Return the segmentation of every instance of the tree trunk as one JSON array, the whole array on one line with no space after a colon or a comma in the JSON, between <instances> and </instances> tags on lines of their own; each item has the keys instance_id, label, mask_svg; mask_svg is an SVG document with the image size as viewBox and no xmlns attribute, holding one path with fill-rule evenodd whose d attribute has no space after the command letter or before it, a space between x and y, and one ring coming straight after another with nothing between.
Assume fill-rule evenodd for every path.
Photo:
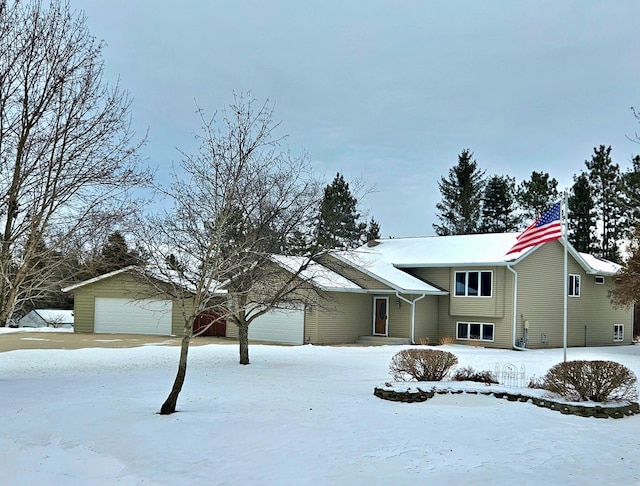
<instances>
[{"instance_id":1,"label":"tree trunk","mask_svg":"<svg viewBox=\"0 0 640 486\"><path fill-rule=\"evenodd\" d=\"M184 336L182 340L179 364L178 371L171 391L165 402L163 404L159 413L162 415L168 415L174 413L176 409L177 400L185 380L187 365L187 358L190 340L191 338L191 333L189 332Z\"/></svg>"},{"instance_id":2,"label":"tree trunk","mask_svg":"<svg viewBox=\"0 0 640 486\"><path fill-rule=\"evenodd\" d=\"M244 323L242 325L238 325L239 343L240 360L240 364L244 365L248 365L250 363L249 358L249 353L248 330L248 324Z\"/></svg>"}]
</instances>

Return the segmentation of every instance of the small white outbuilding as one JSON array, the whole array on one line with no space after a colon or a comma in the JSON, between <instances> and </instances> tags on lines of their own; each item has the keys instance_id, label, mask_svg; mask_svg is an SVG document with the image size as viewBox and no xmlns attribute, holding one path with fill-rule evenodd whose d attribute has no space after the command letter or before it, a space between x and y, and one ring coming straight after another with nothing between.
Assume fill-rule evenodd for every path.
<instances>
[{"instance_id":1,"label":"small white outbuilding","mask_svg":"<svg viewBox=\"0 0 640 486\"><path fill-rule=\"evenodd\" d=\"M53 309L34 309L18 320L18 327L44 327L67 328L73 327L74 321L73 310Z\"/></svg>"}]
</instances>

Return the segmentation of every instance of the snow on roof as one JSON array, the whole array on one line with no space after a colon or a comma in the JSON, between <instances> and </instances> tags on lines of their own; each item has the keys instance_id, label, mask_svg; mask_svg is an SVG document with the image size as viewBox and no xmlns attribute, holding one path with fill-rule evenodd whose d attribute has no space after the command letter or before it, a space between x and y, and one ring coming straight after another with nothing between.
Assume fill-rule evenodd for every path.
<instances>
[{"instance_id":1,"label":"snow on roof","mask_svg":"<svg viewBox=\"0 0 640 486\"><path fill-rule=\"evenodd\" d=\"M404 292L413 292L426 293L434 295L444 295L448 293L421 280L397 268L391 263L387 261L381 253L363 248L351 251L340 251L331 253L336 257L355 267L359 270L377 279L390 286L396 290Z\"/></svg>"},{"instance_id":2,"label":"snow on roof","mask_svg":"<svg viewBox=\"0 0 640 486\"><path fill-rule=\"evenodd\" d=\"M601 259L590 254L584 253L579 253L580 256L585 262L588 265L593 269L594 273L597 273L605 275L615 275L621 270L621 266L613 262L607 260Z\"/></svg>"},{"instance_id":3,"label":"snow on roof","mask_svg":"<svg viewBox=\"0 0 640 486\"><path fill-rule=\"evenodd\" d=\"M305 257L301 257L277 255L272 256L273 261L292 273L296 273L302 266L307 265L300 273L301 278L309 282L315 286L324 290L336 290L357 291L363 289L353 282L324 266Z\"/></svg>"},{"instance_id":4,"label":"snow on roof","mask_svg":"<svg viewBox=\"0 0 640 486\"><path fill-rule=\"evenodd\" d=\"M378 253L380 259L398 268L412 268L445 266L502 265L512 263L531 252L537 247L534 247L506 256L507 251L516 243L519 233L497 233L493 234L483 234L382 239L376 240L376 244L372 246L363 246L358 250ZM577 262L589 273L599 273L605 275L614 275L621 269L620 265L585 253L579 253L570 244L568 249Z\"/></svg>"},{"instance_id":5,"label":"snow on roof","mask_svg":"<svg viewBox=\"0 0 640 486\"><path fill-rule=\"evenodd\" d=\"M43 318L45 322L52 323L73 323L74 321L73 310L53 309L37 309L33 311L35 311L39 316Z\"/></svg>"},{"instance_id":6,"label":"snow on roof","mask_svg":"<svg viewBox=\"0 0 640 486\"><path fill-rule=\"evenodd\" d=\"M496 233L494 234L485 234L399 238L376 240L378 244L368 249L379 253L383 260L396 266L410 268L444 266L468 265L505 264L516 259L525 254L528 250L510 255L505 258L506 253L516 242L519 233ZM362 249L367 249L365 245Z\"/></svg>"}]
</instances>

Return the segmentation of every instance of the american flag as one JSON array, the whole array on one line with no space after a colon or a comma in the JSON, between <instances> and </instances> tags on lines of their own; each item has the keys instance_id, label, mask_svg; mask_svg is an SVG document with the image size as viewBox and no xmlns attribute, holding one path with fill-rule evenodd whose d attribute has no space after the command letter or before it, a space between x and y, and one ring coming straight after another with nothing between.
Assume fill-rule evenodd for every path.
<instances>
[{"instance_id":1,"label":"american flag","mask_svg":"<svg viewBox=\"0 0 640 486\"><path fill-rule=\"evenodd\" d=\"M517 242L505 255L522 251L527 248L558 239L562 237L561 210L561 202L560 200L522 232L517 238Z\"/></svg>"}]
</instances>

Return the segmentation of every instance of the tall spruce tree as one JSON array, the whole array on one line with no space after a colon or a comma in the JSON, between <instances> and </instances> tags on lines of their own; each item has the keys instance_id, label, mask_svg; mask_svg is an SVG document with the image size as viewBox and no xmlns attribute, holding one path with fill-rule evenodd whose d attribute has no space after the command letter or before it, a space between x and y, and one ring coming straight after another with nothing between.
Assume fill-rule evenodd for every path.
<instances>
[{"instance_id":1,"label":"tall spruce tree","mask_svg":"<svg viewBox=\"0 0 640 486\"><path fill-rule=\"evenodd\" d=\"M484 196L482 212L482 222L480 228L481 233L497 233L517 231L521 219L516 213L516 186L515 179L507 176L494 175L487 180Z\"/></svg>"},{"instance_id":2,"label":"tall spruce tree","mask_svg":"<svg viewBox=\"0 0 640 486\"><path fill-rule=\"evenodd\" d=\"M326 186L320 206L317 229L318 233L317 243L319 247L324 249L341 248L353 248L359 246L366 229L366 223L360 222L360 214L357 208L357 199L351 192L349 185L341 174L337 173L332 183Z\"/></svg>"},{"instance_id":3,"label":"tall spruce tree","mask_svg":"<svg viewBox=\"0 0 640 486\"><path fill-rule=\"evenodd\" d=\"M433 224L436 233L441 236L451 235L472 234L479 232L482 213L482 202L485 185L485 171L479 169L477 163L473 158L473 153L468 149L464 149L458 157L458 164L450 169L447 178L442 177L438 184L443 199L436 206L436 215L441 224Z\"/></svg>"},{"instance_id":4,"label":"tall spruce tree","mask_svg":"<svg viewBox=\"0 0 640 486\"><path fill-rule=\"evenodd\" d=\"M583 172L578 176L574 176L574 183L571 189L569 200L569 240L576 250L587 253L593 252L595 243L595 237L594 233L595 223L595 213L594 204L591 195L591 190L587 174Z\"/></svg>"},{"instance_id":5,"label":"tall spruce tree","mask_svg":"<svg viewBox=\"0 0 640 486\"><path fill-rule=\"evenodd\" d=\"M113 231L108 237L98 257L91 266L90 272L96 275L104 274L113 271L128 267L134 265L141 265L145 262L139 250L129 248L124 235L119 231Z\"/></svg>"},{"instance_id":6,"label":"tall spruce tree","mask_svg":"<svg viewBox=\"0 0 640 486\"><path fill-rule=\"evenodd\" d=\"M621 197L625 221L623 227L623 236L629 238L633 235L635 229L640 223L640 155L637 155L631 159L632 167L622 174L621 179L622 184Z\"/></svg>"},{"instance_id":7,"label":"tall spruce tree","mask_svg":"<svg viewBox=\"0 0 640 486\"><path fill-rule=\"evenodd\" d=\"M517 200L525 222L529 222L533 221L545 212L559 199L558 187L558 181L547 173L533 171L529 180L521 182L517 191Z\"/></svg>"},{"instance_id":8,"label":"tall spruce tree","mask_svg":"<svg viewBox=\"0 0 640 486\"><path fill-rule=\"evenodd\" d=\"M595 250L596 255L615 262L621 262L619 247L623 224L623 202L620 195L621 185L620 165L613 163L611 156L611 146L607 147L601 145L595 149L591 159L584 161L588 171L588 176L595 212L596 219L599 223L598 228L598 238Z\"/></svg>"},{"instance_id":9,"label":"tall spruce tree","mask_svg":"<svg viewBox=\"0 0 640 486\"><path fill-rule=\"evenodd\" d=\"M380 230L380 226L378 222L372 217L369 222L368 226L365 233L365 242L376 240L381 238Z\"/></svg>"}]
</instances>

